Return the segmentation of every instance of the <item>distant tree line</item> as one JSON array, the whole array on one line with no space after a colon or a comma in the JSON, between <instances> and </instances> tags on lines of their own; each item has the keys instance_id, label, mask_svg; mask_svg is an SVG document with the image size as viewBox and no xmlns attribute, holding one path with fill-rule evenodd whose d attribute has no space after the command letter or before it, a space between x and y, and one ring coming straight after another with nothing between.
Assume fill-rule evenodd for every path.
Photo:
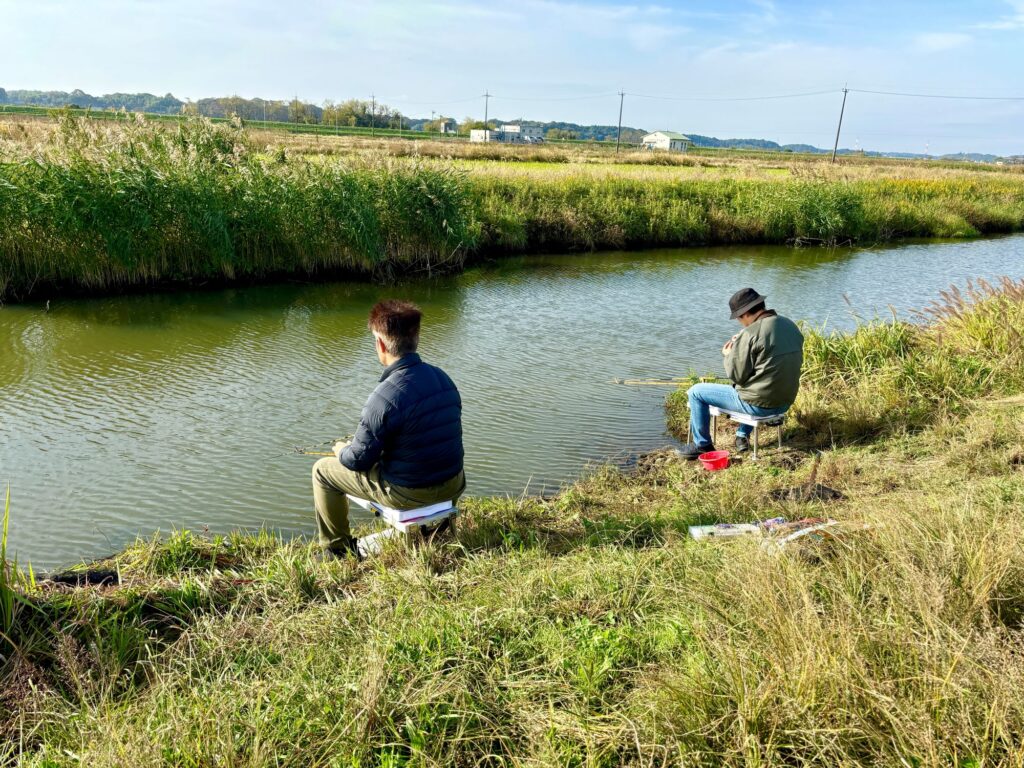
<instances>
[{"instance_id":1,"label":"distant tree line","mask_svg":"<svg viewBox=\"0 0 1024 768\"><path fill-rule=\"evenodd\" d=\"M485 123L477 118L467 117L458 122L449 117L439 116L430 119L409 117L385 104L368 100L351 99L337 103L329 100L320 106L297 99L285 100L246 99L236 95L187 101L180 100L169 93L162 96L145 93L116 93L94 96L77 89L72 91L6 90L0 87L0 105L37 106L47 108L72 107L101 110L121 110L159 114L195 114L218 118L236 115L244 120L336 125L340 127L380 127L439 133L443 123L455 124L460 135L467 135L471 129L488 128L495 131L502 123L513 122L540 126L549 140L574 140L615 142L617 125L586 125L555 121L547 122L493 119ZM831 151L806 144L787 144L761 139L724 139L687 133L696 147L743 149L782 152L817 153ZM930 156L915 153L854 150L840 148L838 153L901 158L921 158ZM620 140L627 145L638 145L648 131L623 125ZM991 162L999 159L997 155L978 153L960 153L939 157L945 159Z\"/></svg>"},{"instance_id":2,"label":"distant tree line","mask_svg":"<svg viewBox=\"0 0 1024 768\"><path fill-rule=\"evenodd\" d=\"M351 99L338 103L329 100L324 103L319 122L328 125L334 125L352 127L381 127L398 128L409 127L409 119L399 111L379 102L368 100Z\"/></svg>"},{"instance_id":3,"label":"distant tree line","mask_svg":"<svg viewBox=\"0 0 1024 768\"><path fill-rule=\"evenodd\" d=\"M454 124L459 135L468 135L471 130L487 128L495 131L501 123L514 122L541 126L549 139L615 141L616 126L590 126L561 122L511 121L489 120L486 124L478 118L466 117L460 121L441 115L431 119L411 118L386 104L364 99L351 99L339 102L328 100L319 106L299 99L285 100L247 99L237 95L199 99L195 101L178 99L169 93L161 96L145 93L130 94L118 93L94 96L77 89L73 91L6 90L0 87L0 104L41 106L52 108L75 107L84 109L115 110L161 114L193 114L216 118L226 118L234 115L249 121L269 121L359 127L402 128L433 133L440 132L443 124ZM645 132L639 129L623 127L622 140L626 143L638 143Z\"/></svg>"},{"instance_id":4,"label":"distant tree line","mask_svg":"<svg viewBox=\"0 0 1024 768\"><path fill-rule=\"evenodd\" d=\"M77 89L71 92L24 90L6 90L0 87L0 104L25 105L58 108L69 106L81 108L104 109L124 109L128 111L167 114L179 113L184 103L169 93L161 97L146 93L129 94L125 93L115 93L97 97Z\"/></svg>"},{"instance_id":5,"label":"distant tree line","mask_svg":"<svg viewBox=\"0 0 1024 768\"><path fill-rule=\"evenodd\" d=\"M245 120L307 123L356 127L408 127L410 121L397 110L385 104L368 100L353 99L337 103L329 100L320 106L297 99L285 100L246 99L237 95L200 99L196 101L183 101L170 94L161 97L146 93L93 96L80 90L69 92L58 91L6 90L0 87L0 104L40 106L54 108L73 107L85 109L116 110L162 114L192 114L223 119L235 115Z\"/></svg>"}]
</instances>

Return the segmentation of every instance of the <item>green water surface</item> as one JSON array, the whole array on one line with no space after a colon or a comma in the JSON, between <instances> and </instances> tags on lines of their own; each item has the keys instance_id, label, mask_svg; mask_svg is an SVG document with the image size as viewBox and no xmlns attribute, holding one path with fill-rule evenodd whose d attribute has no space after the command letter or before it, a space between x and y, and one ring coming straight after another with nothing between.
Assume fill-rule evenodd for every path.
<instances>
[{"instance_id":1,"label":"green water surface","mask_svg":"<svg viewBox=\"0 0 1024 768\"><path fill-rule=\"evenodd\" d=\"M447 279L391 287L344 283L279 285L229 290L144 295L17 306L0 308L0 483L11 482L11 546L41 569L110 553L136 536L179 527L220 531L264 525L290 533L313 533L309 477L312 459L293 455L293 445L310 446L354 431L359 411L380 372L365 325L367 310L381 298L399 296L417 301L426 312L420 352L450 373L462 390L470 494L514 494L552 490L576 476L588 462L616 459L667 444L662 406L665 390L614 385L612 379L719 371L721 342L737 329L728 318L727 299L738 287L755 286L783 313L819 326L847 327L862 316L921 306L948 285L979 277L1024 276L1024 236L970 242L918 244L867 250L793 250L781 248L715 248L513 259Z\"/></svg>"}]
</instances>

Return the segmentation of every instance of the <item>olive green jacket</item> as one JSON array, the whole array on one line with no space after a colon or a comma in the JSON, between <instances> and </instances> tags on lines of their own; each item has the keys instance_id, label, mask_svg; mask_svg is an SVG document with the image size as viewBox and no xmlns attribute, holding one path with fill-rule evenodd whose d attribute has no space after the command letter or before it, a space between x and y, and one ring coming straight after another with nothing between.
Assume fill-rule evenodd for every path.
<instances>
[{"instance_id":1,"label":"olive green jacket","mask_svg":"<svg viewBox=\"0 0 1024 768\"><path fill-rule=\"evenodd\" d=\"M768 408L788 407L796 400L803 358L803 337L796 323L769 310L765 315L741 331L724 359L725 370L741 399L753 405Z\"/></svg>"}]
</instances>

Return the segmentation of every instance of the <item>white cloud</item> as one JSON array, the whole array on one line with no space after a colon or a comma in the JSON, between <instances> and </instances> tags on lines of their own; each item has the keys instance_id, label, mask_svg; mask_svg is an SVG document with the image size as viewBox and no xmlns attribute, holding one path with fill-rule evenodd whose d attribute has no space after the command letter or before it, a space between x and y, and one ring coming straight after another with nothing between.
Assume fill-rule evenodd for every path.
<instances>
[{"instance_id":1,"label":"white cloud","mask_svg":"<svg viewBox=\"0 0 1024 768\"><path fill-rule=\"evenodd\" d=\"M779 15L777 6L774 0L751 0L752 3L760 12L757 17L757 21L766 24L777 24L779 20Z\"/></svg>"},{"instance_id":2,"label":"white cloud","mask_svg":"<svg viewBox=\"0 0 1024 768\"><path fill-rule=\"evenodd\" d=\"M550 27L571 30L576 34L588 37L608 39L625 38L637 51L646 52L662 48L690 30L675 22L675 12L670 7L654 4L625 4L601 5L580 3L573 0L524 0L522 7L527 9L531 18L544 19Z\"/></svg>"},{"instance_id":3,"label":"white cloud","mask_svg":"<svg viewBox=\"0 0 1024 768\"><path fill-rule=\"evenodd\" d=\"M685 33L685 28L669 25L661 25L650 23L634 23L626 26L624 31L627 39L635 49L642 51L660 48L667 43Z\"/></svg>"},{"instance_id":4,"label":"white cloud","mask_svg":"<svg viewBox=\"0 0 1024 768\"><path fill-rule=\"evenodd\" d=\"M962 47L973 41L972 36L964 33L946 32L919 33L914 39L914 44L917 49L924 52L942 52Z\"/></svg>"},{"instance_id":5,"label":"white cloud","mask_svg":"<svg viewBox=\"0 0 1024 768\"><path fill-rule=\"evenodd\" d=\"M1024 29L1024 1L1020 0L1009 0L1007 4L1010 6L1012 12L994 21L976 24L975 28L1001 31L1016 30Z\"/></svg>"}]
</instances>

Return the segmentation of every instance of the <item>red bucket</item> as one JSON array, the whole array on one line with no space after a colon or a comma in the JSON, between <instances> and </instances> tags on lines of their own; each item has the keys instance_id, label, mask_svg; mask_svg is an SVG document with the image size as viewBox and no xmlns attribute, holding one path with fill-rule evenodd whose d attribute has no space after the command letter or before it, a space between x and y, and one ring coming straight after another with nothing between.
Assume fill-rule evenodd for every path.
<instances>
[{"instance_id":1,"label":"red bucket","mask_svg":"<svg viewBox=\"0 0 1024 768\"><path fill-rule=\"evenodd\" d=\"M698 457L704 468L709 471L716 471L724 469L729 466L729 459L730 455L728 451L721 450L704 453Z\"/></svg>"}]
</instances>

